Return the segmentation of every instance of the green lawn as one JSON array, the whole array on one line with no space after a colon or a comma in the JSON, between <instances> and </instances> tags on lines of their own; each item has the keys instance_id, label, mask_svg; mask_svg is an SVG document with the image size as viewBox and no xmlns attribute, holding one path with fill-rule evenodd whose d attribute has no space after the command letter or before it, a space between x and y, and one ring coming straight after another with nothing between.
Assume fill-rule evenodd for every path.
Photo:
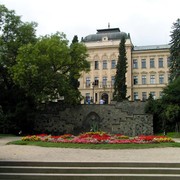
<instances>
[{"instance_id":1,"label":"green lawn","mask_svg":"<svg viewBox=\"0 0 180 180\"><path fill-rule=\"evenodd\" d=\"M166 143L148 144L82 144L64 143L60 143L42 142L22 141L14 141L7 144L24 145L29 145L45 147L49 147L66 148L71 148L88 149L141 149L154 148L158 148L175 147L180 147L180 143Z\"/></svg>"},{"instance_id":2,"label":"green lawn","mask_svg":"<svg viewBox=\"0 0 180 180\"><path fill-rule=\"evenodd\" d=\"M71 148L88 149L139 149L154 148L158 148L175 147L180 147L180 143L165 143L147 144L83 144L65 143L60 143L42 142L25 141L17 140L19 141L14 141L7 144L24 145L29 145L45 147L49 147L66 148ZM180 138L180 133L170 132L166 134L168 135L166 136L173 138ZM8 134L0 134L0 138L11 136L15 136L14 135ZM155 134L158 135L164 135L162 134Z\"/></svg>"},{"instance_id":3,"label":"green lawn","mask_svg":"<svg viewBox=\"0 0 180 180\"><path fill-rule=\"evenodd\" d=\"M175 138L180 138L180 131L179 133L177 132L168 132L166 136L168 137ZM163 135L163 133L159 133L161 134L155 134L158 135Z\"/></svg>"},{"instance_id":4,"label":"green lawn","mask_svg":"<svg viewBox=\"0 0 180 180\"><path fill-rule=\"evenodd\" d=\"M15 137L17 135L9 134L0 134L0 138L7 137L13 137L11 136Z\"/></svg>"}]
</instances>

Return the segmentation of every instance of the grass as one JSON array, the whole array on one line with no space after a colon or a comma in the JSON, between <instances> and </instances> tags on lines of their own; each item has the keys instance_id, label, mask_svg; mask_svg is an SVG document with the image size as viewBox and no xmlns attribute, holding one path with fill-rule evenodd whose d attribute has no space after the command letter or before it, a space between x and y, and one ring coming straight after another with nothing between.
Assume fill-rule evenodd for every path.
<instances>
[{"instance_id":1,"label":"grass","mask_svg":"<svg viewBox=\"0 0 180 180\"><path fill-rule=\"evenodd\" d=\"M84 144L66 143L59 143L45 142L37 141L39 142L27 141L17 140L19 141L13 141L8 143L8 144L23 145L38 146L42 147L46 147L65 148L70 148L89 149L139 149L158 148L175 147L179 148L180 147L180 143L166 143L148 144ZM169 132L168 134L167 132L167 136L173 138L180 138L180 133L173 132ZM0 134L0 138L12 136L14 136L15 135L9 134ZM158 135L164 135L162 134L155 134Z\"/></svg>"},{"instance_id":2,"label":"grass","mask_svg":"<svg viewBox=\"0 0 180 180\"><path fill-rule=\"evenodd\" d=\"M154 148L158 148L175 147L180 147L180 143L166 143L148 144L84 144L66 143L59 143L45 142L37 141L39 142L28 141L24 141L18 140L20 141L14 141L7 144L24 145L30 145L44 147L48 147L65 148L71 148L88 149L141 149Z\"/></svg>"},{"instance_id":3,"label":"grass","mask_svg":"<svg viewBox=\"0 0 180 180\"><path fill-rule=\"evenodd\" d=\"M13 137L11 136L15 137L17 135L9 134L0 134L0 138L7 137Z\"/></svg>"},{"instance_id":4,"label":"grass","mask_svg":"<svg viewBox=\"0 0 180 180\"><path fill-rule=\"evenodd\" d=\"M168 137L175 138L180 138L180 132L168 132L166 136ZM162 133L158 134L155 135L165 135Z\"/></svg>"}]
</instances>

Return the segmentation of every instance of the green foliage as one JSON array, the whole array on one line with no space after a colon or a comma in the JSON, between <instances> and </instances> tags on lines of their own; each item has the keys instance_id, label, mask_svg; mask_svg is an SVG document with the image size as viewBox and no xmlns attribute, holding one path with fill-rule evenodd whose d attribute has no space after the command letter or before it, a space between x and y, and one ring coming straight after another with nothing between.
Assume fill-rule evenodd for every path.
<instances>
[{"instance_id":1,"label":"green foliage","mask_svg":"<svg viewBox=\"0 0 180 180\"><path fill-rule=\"evenodd\" d=\"M180 113L180 106L176 105L173 105L171 104L167 106L165 114L168 120L171 121L178 121Z\"/></svg>"},{"instance_id":2,"label":"green foliage","mask_svg":"<svg viewBox=\"0 0 180 180\"><path fill-rule=\"evenodd\" d=\"M145 107L145 112L148 113L153 113L155 111L155 107L153 106L155 106L155 102L151 93L150 93L148 98L148 102Z\"/></svg>"},{"instance_id":3,"label":"green foliage","mask_svg":"<svg viewBox=\"0 0 180 180\"><path fill-rule=\"evenodd\" d=\"M173 104L180 104L180 76L178 77L167 86L163 91L163 99L164 103Z\"/></svg>"},{"instance_id":4,"label":"green foliage","mask_svg":"<svg viewBox=\"0 0 180 180\"><path fill-rule=\"evenodd\" d=\"M158 128L161 127L165 130L178 131L180 130L180 20L178 19L176 23L173 24L173 30L171 36L171 40L170 45L171 43L170 54L171 52L170 60L171 64L170 65L171 81L169 85L165 88L164 87L162 99L158 100L155 100L149 99L147 106L145 107L145 111L149 113L152 113L154 118L154 126L155 132L158 132L162 130Z\"/></svg>"},{"instance_id":5,"label":"green foliage","mask_svg":"<svg viewBox=\"0 0 180 180\"><path fill-rule=\"evenodd\" d=\"M166 136L168 137L175 138L180 138L180 133L174 132L168 132ZM161 136L162 135L164 134L162 132L161 134L157 134Z\"/></svg>"},{"instance_id":6,"label":"green foliage","mask_svg":"<svg viewBox=\"0 0 180 180\"><path fill-rule=\"evenodd\" d=\"M70 72L74 72L73 77L77 80L80 76L80 71L85 71L89 69L89 65L86 60L87 56L87 51L84 45L80 43L75 43L70 47L68 46L68 42L64 34L57 33L53 35L37 38L35 33L37 24L33 22L29 23L22 22L20 16L16 16L15 11L8 10L5 6L0 5L0 106L2 106L3 116L0 121L0 132L12 133L17 132L20 130L24 130L31 129L30 122L28 122L27 115L32 112L39 102L57 99L61 96L65 97L64 103L69 104L76 104L80 102L81 98L81 93L77 90L78 85L76 82L76 89L72 88L75 86L70 83Z\"/></svg>"},{"instance_id":7,"label":"green foliage","mask_svg":"<svg viewBox=\"0 0 180 180\"><path fill-rule=\"evenodd\" d=\"M172 30L173 29L171 36L171 40L170 45L171 45L170 52L171 56L170 57L170 69L171 77L170 75L171 83L163 90L164 95L162 99L164 103L166 106L164 113L167 120L167 121L171 122L175 124L175 128L178 133L180 129L180 19L176 19L178 20L173 24Z\"/></svg>"},{"instance_id":8,"label":"green foliage","mask_svg":"<svg viewBox=\"0 0 180 180\"><path fill-rule=\"evenodd\" d=\"M99 130L98 122L94 121L93 120L90 124L90 129L91 127L90 131L93 132L98 132Z\"/></svg>"},{"instance_id":9,"label":"green foliage","mask_svg":"<svg viewBox=\"0 0 180 180\"><path fill-rule=\"evenodd\" d=\"M176 19L178 20L174 23L173 24L173 28L172 26L173 32L172 30L170 45L171 45L170 52L171 56L170 57L170 66L171 80L173 80L180 76L180 19Z\"/></svg>"},{"instance_id":10,"label":"green foliage","mask_svg":"<svg viewBox=\"0 0 180 180\"><path fill-rule=\"evenodd\" d=\"M24 145L30 145L44 147L48 147L65 148L71 148L88 149L139 149L156 148L174 147L178 148L180 147L180 143L166 143L148 144L81 144L65 143L61 143L43 142L39 141L39 142L28 141L24 141L18 140L20 141L14 141L7 144Z\"/></svg>"},{"instance_id":11,"label":"green foliage","mask_svg":"<svg viewBox=\"0 0 180 180\"><path fill-rule=\"evenodd\" d=\"M41 102L50 99L58 99L59 85L63 86L65 84L64 77L68 71L68 64L70 64L70 57L68 57L69 51L67 47L67 41L63 35L57 34L55 35L42 37L38 40L36 44L30 44L23 46L19 49L19 53L17 59L17 64L12 68L13 76L14 81L22 88L25 89L26 93L31 96L35 98L37 102ZM66 56L66 61L65 59Z\"/></svg>"},{"instance_id":12,"label":"green foliage","mask_svg":"<svg viewBox=\"0 0 180 180\"><path fill-rule=\"evenodd\" d=\"M23 23L20 18L20 16L17 16L14 11L10 11L4 6L0 4L0 93L0 104L2 108L4 115L4 123L1 124L0 132L4 132L8 133L9 131L13 132L17 131L22 128L21 124L19 119L22 114L25 114L23 109L21 114L20 106L23 107L27 105L29 110L33 107L32 99L25 94L24 90L14 83L10 69L16 64L16 59L18 52L18 50L22 45L36 42L35 27L36 29L37 24L33 22L31 23ZM26 115L24 115L23 120L25 123L26 119Z\"/></svg>"},{"instance_id":13,"label":"green foliage","mask_svg":"<svg viewBox=\"0 0 180 180\"><path fill-rule=\"evenodd\" d=\"M70 83L75 90L78 91L79 83L78 79L79 77L79 73L77 69L73 68L70 72L70 76L69 77ZM73 36L75 37L73 38L71 46L70 45L71 50L70 54L72 59L72 61L74 65L75 67L76 65L76 60L77 62L75 51L75 47L74 49L75 43L77 46L78 42L78 38L77 36Z\"/></svg>"},{"instance_id":14,"label":"green foliage","mask_svg":"<svg viewBox=\"0 0 180 180\"><path fill-rule=\"evenodd\" d=\"M37 103L46 102L50 100L55 100L59 99L59 96L64 96L64 103L75 104L79 101L80 95L79 91L76 91L69 82L69 76L70 72L75 71L78 76L81 70L86 70L86 63L87 65L86 56L86 50L81 44L75 47L74 51L73 51L76 56L76 63L72 58L71 54L71 50L68 45L68 42L64 34L58 33L49 36L42 37L34 44L30 44L23 46L19 49L19 53L17 57L17 64L12 68L13 76L14 81L22 88L25 89L27 94L35 99ZM79 76L76 77L79 78Z\"/></svg>"},{"instance_id":15,"label":"green foliage","mask_svg":"<svg viewBox=\"0 0 180 180\"><path fill-rule=\"evenodd\" d=\"M154 131L155 133L165 131L163 130L170 131L179 131L180 129L180 105L179 107L180 101L180 77L178 77L165 88L163 92L163 96L162 99L155 100L151 97L148 98L148 102L146 106L145 107L145 112L153 114L154 126Z\"/></svg>"},{"instance_id":16,"label":"green foliage","mask_svg":"<svg viewBox=\"0 0 180 180\"><path fill-rule=\"evenodd\" d=\"M69 82L71 86L74 91L74 97L78 97L75 99L77 99L76 103L80 103L82 99L82 97L80 91L78 89L79 85L80 85L78 80L80 77L81 73L83 70L88 71L90 66L88 62L89 61L86 61L87 56L88 56L86 52L87 51L85 46L81 43L78 42L78 37L76 36L75 35L70 46L70 54L72 63L69 75Z\"/></svg>"},{"instance_id":17,"label":"green foliage","mask_svg":"<svg viewBox=\"0 0 180 180\"><path fill-rule=\"evenodd\" d=\"M165 128L165 120L163 116L164 116L163 110L164 110L163 104L161 99L155 100L153 98L151 94L149 94L148 102L147 103L145 107L145 113L149 113L153 115L153 125L154 133L163 132Z\"/></svg>"},{"instance_id":18,"label":"green foliage","mask_svg":"<svg viewBox=\"0 0 180 180\"><path fill-rule=\"evenodd\" d=\"M162 99L163 103L164 104L166 108L164 110L164 114L167 121L173 123L175 125L175 129L178 133L180 130L180 76L179 76L166 87L163 92L164 94Z\"/></svg>"},{"instance_id":19,"label":"green foliage","mask_svg":"<svg viewBox=\"0 0 180 180\"><path fill-rule=\"evenodd\" d=\"M0 129L3 129L1 130L3 134L4 132L5 134L5 129L4 126L5 128L5 123L6 123L4 114L0 105Z\"/></svg>"},{"instance_id":20,"label":"green foliage","mask_svg":"<svg viewBox=\"0 0 180 180\"><path fill-rule=\"evenodd\" d=\"M124 36L123 36L120 43L119 48L119 54L118 58L116 74L115 79L114 88L113 99L117 101L121 101L127 99L126 96L127 91L126 80L126 75L125 77L127 70L127 60L126 56L125 41L126 41Z\"/></svg>"}]
</instances>

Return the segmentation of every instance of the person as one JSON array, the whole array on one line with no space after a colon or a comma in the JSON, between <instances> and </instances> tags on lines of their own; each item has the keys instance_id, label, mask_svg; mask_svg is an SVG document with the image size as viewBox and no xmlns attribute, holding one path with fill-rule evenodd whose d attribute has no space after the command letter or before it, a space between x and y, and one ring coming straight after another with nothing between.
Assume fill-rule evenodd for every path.
<instances>
[{"instance_id":1,"label":"person","mask_svg":"<svg viewBox=\"0 0 180 180\"><path fill-rule=\"evenodd\" d=\"M88 103L89 105L91 101L89 97L88 99Z\"/></svg>"},{"instance_id":2,"label":"person","mask_svg":"<svg viewBox=\"0 0 180 180\"><path fill-rule=\"evenodd\" d=\"M102 99L100 99L100 104L104 104L104 100Z\"/></svg>"}]
</instances>

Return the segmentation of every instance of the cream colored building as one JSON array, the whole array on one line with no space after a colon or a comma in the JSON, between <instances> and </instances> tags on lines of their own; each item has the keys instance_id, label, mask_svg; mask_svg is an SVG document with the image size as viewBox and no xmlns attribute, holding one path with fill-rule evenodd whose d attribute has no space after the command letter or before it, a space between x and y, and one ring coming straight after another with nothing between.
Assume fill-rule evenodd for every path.
<instances>
[{"instance_id":1,"label":"cream colored building","mask_svg":"<svg viewBox=\"0 0 180 180\"><path fill-rule=\"evenodd\" d=\"M130 96L129 100L146 100L150 93L156 98L160 98L163 88L168 84L169 70L168 66L169 64L169 45L142 46L133 46L131 40L130 35L120 31L119 28L110 28L104 29L97 30L97 33L86 36L83 40L88 50L89 57L88 60L90 63L90 72L88 73L83 72L81 78L79 79L80 83L79 89L82 94L85 98L86 103L91 98L91 102L99 104L100 100L103 99L106 103L110 103L113 98L114 83L114 79L116 72L116 66L118 58L119 53L118 49L122 36L126 36L126 54L128 66L126 75L127 93L127 97Z\"/></svg>"}]
</instances>

